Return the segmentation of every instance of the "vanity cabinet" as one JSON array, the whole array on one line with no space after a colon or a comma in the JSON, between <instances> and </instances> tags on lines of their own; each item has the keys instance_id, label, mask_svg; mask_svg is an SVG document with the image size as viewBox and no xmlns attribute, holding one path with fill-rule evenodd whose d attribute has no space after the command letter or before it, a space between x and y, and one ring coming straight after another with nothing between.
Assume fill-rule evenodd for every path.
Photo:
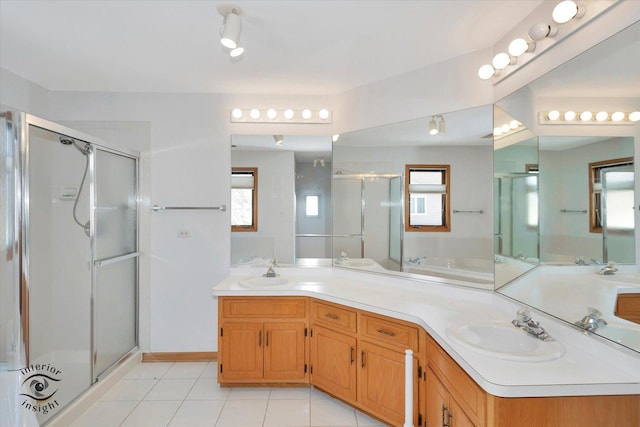
<instances>
[{"instance_id":1,"label":"vanity cabinet","mask_svg":"<svg viewBox=\"0 0 640 427\"><path fill-rule=\"evenodd\" d=\"M486 414L486 394L433 339L427 338L427 353L428 365L426 385L426 414L427 426L455 427L470 426L481 427L485 426Z\"/></svg>"},{"instance_id":2,"label":"vanity cabinet","mask_svg":"<svg viewBox=\"0 0 640 427\"><path fill-rule=\"evenodd\" d=\"M617 297L615 312L614 312L616 316L632 322L640 324L640 293L620 293Z\"/></svg>"},{"instance_id":3,"label":"vanity cabinet","mask_svg":"<svg viewBox=\"0 0 640 427\"><path fill-rule=\"evenodd\" d=\"M307 364L307 337L307 300L303 298L266 298L256 297L254 298L220 298L219 315L219 380L221 385L228 385L242 383L308 383Z\"/></svg>"},{"instance_id":4,"label":"vanity cabinet","mask_svg":"<svg viewBox=\"0 0 640 427\"><path fill-rule=\"evenodd\" d=\"M312 300L311 305L311 349L310 360L311 384L358 407L362 410L393 425L402 425L404 421L405 370L405 349L411 349L418 354L418 328L412 325L374 314L334 304ZM418 409L418 379L416 375L414 386L415 408ZM415 424L417 426L421 419L416 409ZM416 373L419 363L414 356Z\"/></svg>"}]
</instances>

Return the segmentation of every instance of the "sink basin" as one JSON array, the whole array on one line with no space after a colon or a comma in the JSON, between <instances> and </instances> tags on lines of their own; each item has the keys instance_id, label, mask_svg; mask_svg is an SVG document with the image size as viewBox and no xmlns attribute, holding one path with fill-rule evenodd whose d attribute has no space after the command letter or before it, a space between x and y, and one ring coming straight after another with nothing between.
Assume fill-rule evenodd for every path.
<instances>
[{"instance_id":1,"label":"sink basin","mask_svg":"<svg viewBox=\"0 0 640 427\"><path fill-rule=\"evenodd\" d=\"M257 276L257 277L244 278L239 281L239 284L247 288L256 289L285 289L293 285L293 282L286 278L280 276L272 277Z\"/></svg>"},{"instance_id":2,"label":"sink basin","mask_svg":"<svg viewBox=\"0 0 640 427\"><path fill-rule=\"evenodd\" d=\"M374 265L374 261L370 259L365 259L353 258L355 259L340 260L340 259L336 260L335 264L340 266L353 267L363 267L370 266Z\"/></svg>"},{"instance_id":3,"label":"sink basin","mask_svg":"<svg viewBox=\"0 0 640 427\"><path fill-rule=\"evenodd\" d=\"M525 362L534 362L554 360L561 357L564 353L562 345L554 341L542 341L530 335L513 325L509 321L495 320L486 320L482 321L453 323L446 328L446 335L457 343L481 354L507 360Z\"/></svg>"}]
</instances>

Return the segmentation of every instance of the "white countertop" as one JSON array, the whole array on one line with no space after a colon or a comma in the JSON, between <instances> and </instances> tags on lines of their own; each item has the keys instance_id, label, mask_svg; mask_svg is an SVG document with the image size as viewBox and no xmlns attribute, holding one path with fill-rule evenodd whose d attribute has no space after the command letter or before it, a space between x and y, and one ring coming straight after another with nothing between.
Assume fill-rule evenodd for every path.
<instances>
[{"instance_id":1,"label":"white countertop","mask_svg":"<svg viewBox=\"0 0 640 427\"><path fill-rule=\"evenodd\" d=\"M264 274L264 269L232 268L231 275L213 287L213 296L307 296L346 305L412 322L423 327L484 390L495 396L514 397L640 394L640 354L621 350L597 337L588 336L560 321L532 309L532 316L565 348L565 354L558 359L542 362L507 361L483 355L448 339L445 331L448 325L454 322L469 320L512 320L519 304L495 292L351 271L334 268L279 268L276 272L292 281L293 285L286 289L258 290L248 289L238 283L240 279Z\"/></svg>"}]
</instances>

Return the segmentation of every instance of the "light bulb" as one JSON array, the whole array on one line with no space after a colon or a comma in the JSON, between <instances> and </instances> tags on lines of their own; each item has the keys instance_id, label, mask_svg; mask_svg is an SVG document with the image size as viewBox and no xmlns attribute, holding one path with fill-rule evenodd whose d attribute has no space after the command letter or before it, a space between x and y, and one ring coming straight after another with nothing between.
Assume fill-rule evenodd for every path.
<instances>
[{"instance_id":1,"label":"light bulb","mask_svg":"<svg viewBox=\"0 0 640 427\"><path fill-rule=\"evenodd\" d=\"M499 136L503 133L501 128L500 127L496 127L495 129L494 127L493 134L495 136Z\"/></svg>"},{"instance_id":2,"label":"light bulb","mask_svg":"<svg viewBox=\"0 0 640 427\"><path fill-rule=\"evenodd\" d=\"M556 5L552 13L552 17L553 21L559 24L563 24L568 22L574 18L578 16L580 9L575 1L567 0L566 1L562 1Z\"/></svg>"},{"instance_id":3,"label":"light bulb","mask_svg":"<svg viewBox=\"0 0 640 427\"><path fill-rule=\"evenodd\" d=\"M478 71L478 75L482 80L486 80L490 78L495 75L495 70L492 65L488 64L484 64L486 65L481 66Z\"/></svg>"},{"instance_id":4,"label":"light bulb","mask_svg":"<svg viewBox=\"0 0 640 427\"><path fill-rule=\"evenodd\" d=\"M334 134L332 137L332 142L337 142L340 136L340 134Z\"/></svg>"},{"instance_id":5,"label":"light bulb","mask_svg":"<svg viewBox=\"0 0 640 427\"><path fill-rule=\"evenodd\" d=\"M232 117L235 119L241 119L243 116L243 112L242 110L238 108L234 108L232 111Z\"/></svg>"},{"instance_id":6,"label":"light bulb","mask_svg":"<svg viewBox=\"0 0 640 427\"><path fill-rule=\"evenodd\" d=\"M629 113L628 117L630 121L635 122L640 121L640 111L635 111L630 113Z\"/></svg>"},{"instance_id":7,"label":"light bulb","mask_svg":"<svg viewBox=\"0 0 640 427\"><path fill-rule=\"evenodd\" d=\"M325 120L327 120L329 117L329 111L326 109L322 109L319 111L319 115L320 119Z\"/></svg>"},{"instance_id":8,"label":"light bulb","mask_svg":"<svg viewBox=\"0 0 640 427\"><path fill-rule=\"evenodd\" d=\"M624 119L625 115L623 112L613 112L611 116L612 121L616 122L621 121Z\"/></svg>"},{"instance_id":9,"label":"light bulb","mask_svg":"<svg viewBox=\"0 0 640 427\"><path fill-rule=\"evenodd\" d=\"M547 37L554 37L557 33L557 27L544 23L533 24L528 33L530 39L534 41L538 41L542 40Z\"/></svg>"},{"instance_id":10,"label":"light bulb","mask_svg":"<svg viewBox=\"0 0 640 427\"><path fill-rule=\"evenodd\" d=\"M250 113L250 117L255 120L259 119L261 115L261 114L259 110L254 108L255 109L251 109Z\"/></svg>"},{"instance_id":11,"label":"light bulb","mask_svg":"<svg viewBox=\"0 0 640 427\"><path fill-rule=\"evenodd\" d=\"M509 125L510 124L504 124L501 126L501 131L502 129L503 133L505 133L509 132L511 129Z\"/></svg>"},{"instance_id":12,"label":"light bulb","mask_svg":"<svg viewBox=\"0 0 640 427\"><path fill-rule=\"evenodd\" d=\"M576 113L573 111L568 111L564 113L564 119L567 121L573 121L576 117Z\"/></svg>"},{"instance_id":13,"label":"light bulb","mask_svg":"<svg viewBox=\"0 0 640 427\"><path fill-rule=\"evenodd\" d=\"M312 114L310 110L308 109L306 109L302 111L302 117L307 120L311 118Z\"/></svg>"},{"instance_id":14,"label":"light bulb","mask_svg":"<svg viewBox=\"0 0 640 427\"><path fill-rule=\"evenodd\" d=\"M511 63L511 59L508 54L501 52L494 56L492 63L493 67L498 70L501 70L505 68Z\"/></svg>"},{"instance_id":15,"label":"light bulb","mask_svg":"<svg viewBox=\"0 0 640 427\"><path fill-rule=\"evenodd\" d=\"M593 116L593 113L589 111L585 111L580 114L580 120L583 121L588 121L592 120Z\"/></svg>"},{"instance_id":16,"label":"light bulb","mask_svg":"<svg viewBox=\"0 0 640 427\"><path fill-rule=\"evenodd\" d=\"M609 115L608 113L604 111L601 111L596 114L596 120L600 122L605 121L608 119Z\"/></svg>"},{"instance_id":17,"label":"light bulb","mask_svg":"<svg viewBox=\"0 0 640 427\"><path fill-rule=\"evenodd\" d=\"M509 54L515 57L520 56L526 52L531 51L535 48L535 42L528 43L525 39L521 38L514 39L509 45L508 50Z\"/></svg>"},{"instance_id":18,"label":"light bulb","mask_svg":"<svg viewBox=\"0 0 640 427\"><path fill-rule=\"evenodd\" d=\"M267 110L267 117L272 120L274 120L277 116L277 112L275 109L271 108Z\"/></svg>"},{"instance_id":19,"label":"light bulb","mask_svg":"<svg viewBox=\"0 0 640 427\"><path fill-rule=\"evenodd\" d=\"M516 120L511 120L509 123L509 127L514 130L518 128L518 127L522 124Z\"/></svg>"},{"instance_id":20,"label":"light bulb","mask_svg":"<svg viewBox=\"0 0 640 427\"><path fill-rule=\"evenodd\" d=\"M237 48L232 49L229 53L230 56L234 58L237 57L241 56L244 52L244 48L240 46L235 47Z\"/></svg>"},{"instance_id":21,"label":"light bulb","mask_svg":"<svg viewBox=\"0 0 640 427\"><path fill-rule=\"evenodd\" d=\"M289 109L286 109L284 112L284 117L289 120L290 120L294 117L294 113L293 110Z\"/></svg>"},{"instance_id":22,"label":"light bulb","mask_svg":"<svg viewBox=\"0 0 640 427\"><path fill-rule=\"evenodd\" d=\"M547 118L551 121L554 121L559 119L560 117L560 112L556 110L552 110L547 114Z\"/></svg>"}]
</instances>

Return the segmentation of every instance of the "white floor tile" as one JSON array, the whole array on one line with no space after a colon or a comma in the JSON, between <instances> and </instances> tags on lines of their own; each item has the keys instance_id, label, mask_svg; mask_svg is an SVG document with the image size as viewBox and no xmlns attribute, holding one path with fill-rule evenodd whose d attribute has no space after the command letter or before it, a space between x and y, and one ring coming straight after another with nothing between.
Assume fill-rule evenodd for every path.
<instances>
[{"instance_id":1,"label":"white floor tile","mask_svg":"<svg viewBox=\"0 0 640 427\"><path fill-rule=\"evenodd\" d=\"M122 379L117 383L108 391L102 396L101 401L128 400L134 400L138 401L143 399L156 383L158 381L151 379Z\"/></svg>"},{"instance_id":2,"label":"white floor tile","mask_svg":"<svg viewBox=\"0 0 640 427\"><path fill-rule=\"evenodd\" d=\"M235 388L232 388L229 393L228 400L232 400L261 399L267 400L269 397L270 389L263 387L239 387Z\"/></svg>"},{"instance_id":3,"label":"white floor tile","mask_svg":"<svg viewBox=\"0 0 640 427\"><path fill-rule=\"evenodd\" d=\"M188 378L198 378L203 372L208 363L209 362L176 362L165 374L163 378L183 379Z\"/></svg>"},{"instance_id":4,"label":"white floor tile","mask_svg":"<svg viewBox=\"0 0 640 427\"><path fill-rule=\"evenodd\" d=\"M180 401L184 400L191 390L196 380L194 379L168 379L164 378L157 382L157 383L146 396L144 400L175 400Z\"/></svg>"},{"instance_id":5,"label":"white floor tile","mask_svg":"<svg viewBox=\"0 0 640 427\"><path fill-rule=\"evenodd\" d=\"M354 409L347 405L337 400L331 399L311 399L310 402L311 426L357 426L357 423Z\"/></svg>"},{"instance_id":6,"label":"white floor tile","mask_svg":"<svg viewBox=\"0 0 640 427\"><path fill-rule=\"evenodd\" d=\"M214 427L216 423L224 405L224 401L206 401L203 400L199 401L184 401L170 422L169 427Z\"/></svg>"},{"instance_id":7,"label":"white floor tile","mask_svg":"<svg viewBox=\"0 0 640 427\"><path fill-rule=\"evenodd\" d=\"M309 400L277 400L269 399L264 423L264 427L289 427L310 426L310 404Z\"/></svg>"},{"instance_id":8,"label":"white floor tile","mask_svg":"<svg viewBox=\"0 0 640 427\"><path fill-rule=\"evenodd\" d=\"M285 388L275 387L277 388L272 388L269 396L270 400L278 399L297 400L308 400L310 397L310 387L283 387Z\"/></svg>"},{"instance_id":9,"label":"white floor tile","mask_svg":"<svg viewBox=\"0 0 640 427\"><path fill-rule=\"evenodd\" d=\"M124 378L129 379L158 379L162 378L165 373L173 366L173 362L144 362L137 365L126 374Z\"/></svg>"},{"instance_id":10,"label":"white floor tile","mask_svg":"<svg viewBox=\"0 0 640 427\"><path fill-rule=\"evenodd\" d=\"M193 387L187 396L185 400L226 400L230 391L229 389L220 387L215 378L202 378L202 377L196 381Z\"/></svg>"},{"instance_id":11,"label":"white floor tile","mask_svg":"<svg viewBox=\"0 0 640 427\"><path fill-rule=\"evenodd\" d=\"M200 376L200 378L217 378L218 374L218 366L217 362L208 362L205 368Z\"/></svg>"},{"instance_id":12,"label":"white floor tile","mask_svg":"<svg viewBox=\"0 0 640 427\"><path fill-rule=\"evenodd\" d=\"M219 417L216 427L262 427L267 407L267 399L261 400L227 400Z\"/></svg>"},{"instance_id":13,"label":"white floor tile","mask_svg":"<svg viewBox=\"0 0 640 427\"><path fill-rule=\"evenodd\" d=\"M125 420L121 425L121 427L156 427L167 426L178 409L181 405L181 401L142 401Z\"/></svg>"},{"instance_id":14,"label":"white floor tile","mask_svg":"<svg viewBox=\"0 0 640 427\"><path fill-rule=\"evenodd\" d=\"M74 422L70 427L112 427L119 426L138 404L138 401L101 401L97 402L93 405Z\"/></svg>"}]
</instances>

